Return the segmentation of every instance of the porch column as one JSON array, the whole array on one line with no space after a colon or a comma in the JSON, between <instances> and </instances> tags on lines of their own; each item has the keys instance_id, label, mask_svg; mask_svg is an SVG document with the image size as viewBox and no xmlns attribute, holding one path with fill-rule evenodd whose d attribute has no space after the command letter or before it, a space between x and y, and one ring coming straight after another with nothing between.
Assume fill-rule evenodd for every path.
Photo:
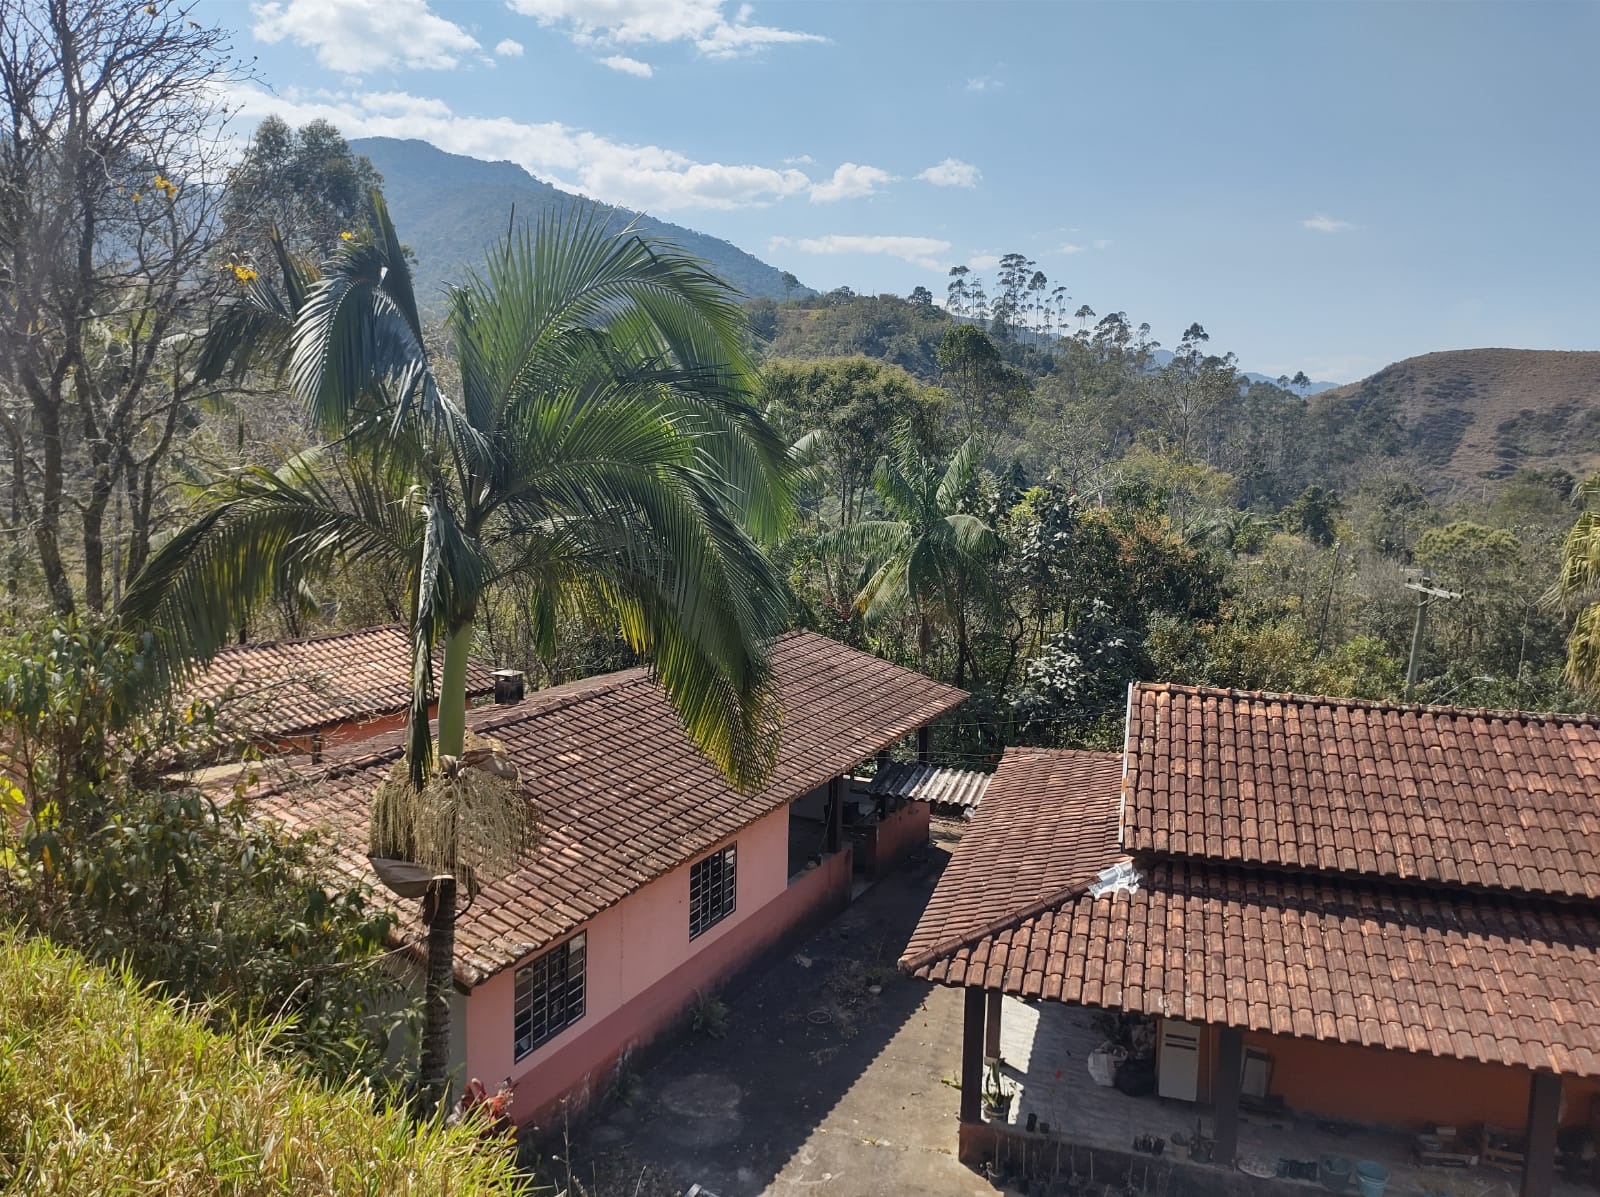
<instances>
[{"instance_id":1,"label":"porch column","mask_svg":"<svg viewBox=\"0 0 1600 1197\"><path fill-rule=\"evenodd\" d=\"M985 1057L989 1059L998 1058L1001 1054L1001 1018L1003 995L998 991L988 991L987 996L987 1004L985 1028Z\"/></svg>"},{"instance_id":2,"label":"porch column","mask_svg":"<svg viewBox=\"0 0 1600 1197\"><path fill-rule=\"evenodd\" d=\"M929 763L931 759L931 734L929 726L922 726L917 733L917 759L919 763Z\"/></svg>"},{"instance_id":3,"label":"porch column","mask_svg":"<svg viewBox=\"0 0 1600 1197\"><path fill-rule=\"evenodd\" d=\"M986 997L985 990L968 986L965 991L962 1044L960 1106L959 1118L961 1122L974 1123L981 1121L981 1110L983 1075L983 1049Z\"/></svg>"},{"instance_id":4,"label":"porch column","mask_svg":"<svg viewBox=\"0 0 1600 1197\"><path fill-rule=\"evenodd\" d=\"M833 854L841 851L843 836L843 790L842 779L836 777L828 783L827 815L828 821L826 842L828 854Z\"/></svg>"},{"instance_id":5,"label":"porch column","mask_svg":"<svg viewBox=\"0 0 1600 1197\"><path fill-rule=\"evenodd\" d=\"M1234 1164L1237 1152L1239 1112L1243 1059L1243 1033L1239 1028L1224 1027L1220 1029L1218 1058L1213 1083L1214 1111L1214 1162L1230 1169Z\"/></svg>"},{"instance_id":6,"label":"porch column","mask_svg":"<svg viewBox=\"0 0 1600 1197\"><path fill-rule=\"evenodd\" d=\"M1562 1085L1560 1075L1545 1071L1533 1071L1530 1076L1530 1090L1524 1162L1520 1197L1549 1197L1553 1184L1557 1131Z\"/></svg>"}]
</instances>

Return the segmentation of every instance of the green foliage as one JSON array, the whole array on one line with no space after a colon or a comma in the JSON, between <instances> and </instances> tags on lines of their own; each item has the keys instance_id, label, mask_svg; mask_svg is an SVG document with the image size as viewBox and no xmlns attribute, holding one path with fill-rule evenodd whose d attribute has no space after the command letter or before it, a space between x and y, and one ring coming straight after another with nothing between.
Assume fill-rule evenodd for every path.
<instances>
[{"instance_id":1,"label":"green foliage","mask_svg":"<svg viewBox=\"0 0 1600 1197\"><path fill-rule=\"evenodd\" d=\"M338 246L341 232L351 232L363 223L368 198L384 181L368 159L354 153L339 131L326 120L314 120L295 131L278 116L268 116L259 124L227 181L223 214L225 241L239 263L266 263L271 257L270 239L274 230L292 254L320 258Z\"/></svg>"},{"instance_id":2,"label":"green foliage","mask_svg":"<svg viewBox=\"0 0 1600 1197\"><path fill-rule=\"evenodd\" d=\"M1344 506L1338 495L1319 486L1310 486L1280 514L1285 530L1304 536L1319 547L1331 547L1338 536L1338 517Z\"/></svg>"},{"instance_id":3,"label":"green foliage","mask_svg":"<svg viewBox=\"0 0 1600 1197\"><path fill-rule=\"evenodd\" d=\"M813 501L837 500L837 522L847 524L859 516L860 505L879 457L897 427L908 424L923 441L934 438L942 404L939 392L923 386L902 369L870 358L858 356L816 361L771 360L762 368L761 383L769 418L786 439L796 442L809 435L816 436L822 475L832 477L834 485L815 494Z\"/></svg>"},{"instance_id":4,"label":"green foliage","mask_svg":"<svg viewBox=\"0 0 1600 1197\"><path fill-rule=\"evenodd\" d=\"M118 969L102 970L48 941L4 933L0 946L0 1189L46 1197L157 1192L173 1197L236 1197L314 1193L408 1197L505 1197L526 1191L506 1147L485 1141L477 1125L415 1124L403 1109L385 1107L361 1084L347 1081L328 1088L275 1059L282 1028L238 1029L227 1037L145 990L138 974Z\"/></svg>"},{"instance_id":5,"label":"green foliage","mask_svg":"<svg viewBox=\"0 0 1600 1197\"><path fill-rule=\"evenodd\" d=\"M165 993L207 1005L218 1021L288 1019L273 1043L294 1050L326 1077L379 1076L387 1043L407 1005L400 988L374 966L394 920L369 904L363 889L329 887L330 858L314 837L286 835L253 822L236 793L206 794L173 772L186 757L205 759L218 721L216 711L151 706L142 684L149 663L131 636L69 624L9 639L0 655L0 741L16 807L0 832L6 859L3 893L6 916L105 961L121 961Z\"/></svg>"}]
</instances>

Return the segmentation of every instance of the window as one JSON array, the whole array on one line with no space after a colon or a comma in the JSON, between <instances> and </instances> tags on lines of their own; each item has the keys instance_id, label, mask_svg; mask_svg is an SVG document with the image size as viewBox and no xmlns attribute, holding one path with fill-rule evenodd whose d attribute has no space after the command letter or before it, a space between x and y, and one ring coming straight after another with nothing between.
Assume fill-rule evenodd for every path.
<instances>
[{"instance_id":1,"label":"window","mask_svg":"<svg viewBox=\"0 0 1600 1197\"><path fill-rule=\"evenodd\" d=\"M692 865L690 877L690 939L697 937L733 912L736 904L736 871L735 846L730 846Z\"/></svg>"},{"instance_id":2,"label":"window","mask_svg":"<svg viewBox=\"0 0 1600 1197\"><path fill-rule=\"evenodd\" d=\"M585 1009L585 981L586 935L580 934L518 969L515 975L514 1033L514 1058L520 1059L581 1018Z\"/></svg>"}]
</instances>

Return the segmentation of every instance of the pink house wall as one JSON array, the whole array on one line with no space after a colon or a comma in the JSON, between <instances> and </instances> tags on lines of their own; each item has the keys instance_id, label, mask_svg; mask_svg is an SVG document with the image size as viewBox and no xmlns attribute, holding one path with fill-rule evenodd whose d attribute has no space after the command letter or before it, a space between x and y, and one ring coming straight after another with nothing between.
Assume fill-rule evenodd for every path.
<instances>
[{"instance_id":1,"label":"pink house wall","mask_svg":"<svg viewBox=\"0 0 1600 1197\"><path fill-rule=\"evenodd\" d=\"M521 1124L549 1112L565 1096L581 1107L621 1053L659 1033L692 1002L697 991L711 987L793 927L848 901L850 890L850 854L844 851L788 884L788 810L783 807L717 847L737 844L736 910L692 942L689 938L689 877L693 861L637 891L587 923L585 1016L518 1062L513 1057L515 969L505 969L472 991L466 1000L465 1078L480 1078L492 1089L508 1075L516 1086L512 1117Z\"/></svg>"}]
</instances>

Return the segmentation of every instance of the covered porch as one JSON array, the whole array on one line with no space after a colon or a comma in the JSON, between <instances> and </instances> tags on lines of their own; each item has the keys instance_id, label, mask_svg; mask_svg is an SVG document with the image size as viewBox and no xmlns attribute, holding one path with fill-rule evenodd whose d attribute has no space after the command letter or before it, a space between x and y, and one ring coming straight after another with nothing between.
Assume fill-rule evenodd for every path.
<instances>
[{"instance_id":1,"label":"covered porch","mask_svg":"<svg viewBox=\"0 0 1600 1197\"><path fill-rule=\"evenodd\" d=\"M1088 1068L1089 1057L1107 1038L1107 1012L1046 1000L1026 1000L976 988L965 990L961 1083L960 1157L968 1165L1069 1182L1091 1177L1124 1183L1133 1191L1233 1195L1324 1191L1322 1164L1376 1162L1389 1172L1385 1193L1394 1197L1575 1197L1600 1191L1593 1180L1593 1162L1571 1153L1558 1170L1557 1123L1563 1101L1559 1078L1545 1072L1505 1079L1526 1089L1525 1124L1515 1129L1524 1153L1520 1164L1508 1150L1496 1165L1486 1161L1450 1166L1417 1155L1418 1122L1392 1125L1304 1112L1245 1095L1245 1036L1223 1030L1212 1035L1193 1101L1163 1096L1154 1091L1136 1096L1095 1082ZM984 1116L981 1099L989 1063L996 1060L1013 1097L1004 1119ZM1567 1110L1567 1126L1587 1111ZM1562 1132L1569 1146L1582 1139ZM1571 1093L1567 1105L1577 1105L1581 1095ZM1353 1176L1343 1189L1358 1192Z\"/></svg>"}]
</instances>

